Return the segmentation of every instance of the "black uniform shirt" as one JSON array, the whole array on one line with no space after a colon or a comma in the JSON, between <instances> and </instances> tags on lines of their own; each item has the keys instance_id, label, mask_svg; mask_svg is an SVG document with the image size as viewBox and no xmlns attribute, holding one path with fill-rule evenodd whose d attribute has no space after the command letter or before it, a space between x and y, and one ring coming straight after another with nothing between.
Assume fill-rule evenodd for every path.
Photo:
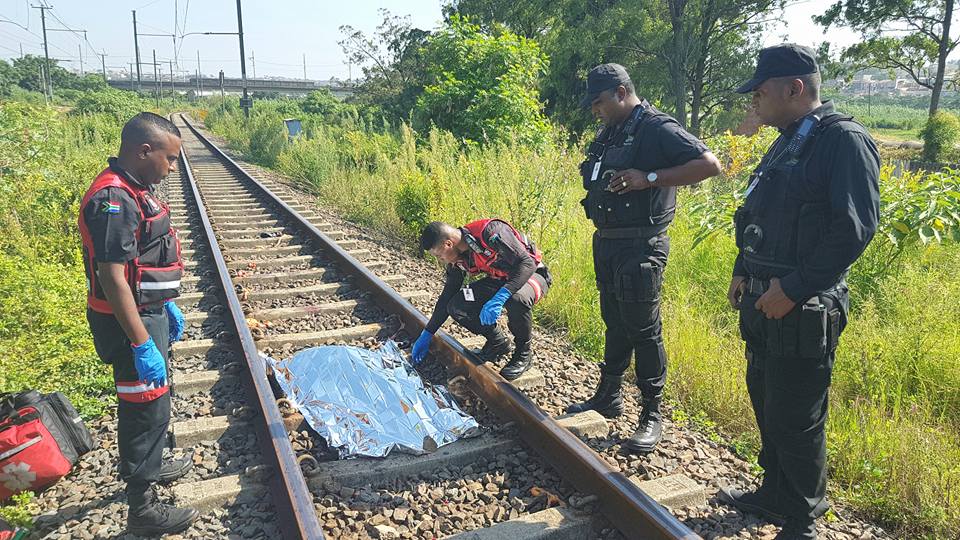
<instances>
[{"instance_id":1,"label":"black uniform shirt","mask_svg":"<svg viewBox=\"0 0 960 540\"><path fill-rule=\"evenodd\" d=\"M879 177L880 157L874 142L864 127L854 122L842 121L833 124L818 134L812 141L813 147L807 169L811 191L824 194L829 204L830 220L827 229L814 253L800 261L799 268L784 274L746 261L738 254L734 267L734 276L752 275L764 279L780 277L782 290L793 302L801 302L837 284L851 265L863 252L876 232L879 216ZM812 112L821 118L835 112L832 102L828 101ZM800 119L783 131L778 142L789 140L799 125ZM778 149L776 143L767 154Z\"/></svg>"},{"instance_id":2,"label":"black uniform shirt","mask_svg":"<svg viewBox=\"0 0 960 540\"><path fill-rule=\"evenodd\" d=\"M682 165L708 152L707 146L695 136L686 131L674 118L662 112L644 100L636 107L644 109L644 116L634 136L640 143L639 150L631 167L647 173ZM649 224L666 224L672 220L675 212L677 187L673 186L657 186L643 191L651 202L642 206L649 208ZM602 132L598 135L618 146L623 144L627 134L623 132L627 121L619 125L606 137Z\"/></svg>"},{"instance_id":3,"label":"black uniform shirt","mask_svg":"<svg viewBox=\"0 0 960 540\"><path fill-rule=\"evenodd\" d=\"M85 223L91 235L95 258L98 262L113 263L126 263L138 256L136 233L141 221L140 210L135 200L123 188L107 187L93 194L87 205L83 210ZM116 158L110 158L109 163L112 171L123 176L134 185L142 185L130 174L116 165Z\"/></svg>"},{"instance_id":4,"label":"black uniform shirt","mask_svg":"<svg viewBox=\"0 0 960 540\"><path fill-rule=\"evenodd\" d=\"M515 235L512 228L504 221L492 220L483 231L484 241L490 249L498 253L494 266L507 273L507 279L503 285L512 295L525 285L537 269L537 263L526 247ZM432 315L425 328L429 332L433 334L441 327L448 317L447 306L450 301L463 285L467 273L455 264L447 265L445 283ZM468 251L462 255L466 258L473 258L473 251ZM468 259L464 266L472 266L472 261Z\"/></svg>"}]
</instances>

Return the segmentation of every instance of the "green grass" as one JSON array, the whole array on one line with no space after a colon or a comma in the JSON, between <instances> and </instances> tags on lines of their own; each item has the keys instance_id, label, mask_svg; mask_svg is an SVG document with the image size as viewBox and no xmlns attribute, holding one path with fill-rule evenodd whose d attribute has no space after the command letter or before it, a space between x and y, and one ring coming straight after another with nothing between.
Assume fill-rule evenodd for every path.
<instances>
[{"instance_id":1,"label":"green grass","mask_svg":"<svg viewBox=\"0 0 960 540\"><path fill-rule=\"evenodd\" d=\"M0 209L0 230L5 231L0 237L0 392L14 392L29 388L45 391L62 390L87 418L101 414L108 406L102 395L111 387L111 369L96 358L85 318L85 286L76 221L80 199L93 178L105 165L105 158L117 151L120 127L114 119L102 116L67 116L47 108L3 101L0 105Z\"/></svg>"},{"instance_id":2,"label":"green grass","mask_svg":"<svg viewBox=\"0 0 960 540\"><path fill-rule=\"evenodd\" d=\"M903 142L904 141L920 141L921 138L918 129L879 128L868 128L869 132L874 138L889 141Z\"/></svg>"},{"instance_id":3,"label":"green grass","mask_svg":"<svg viewBox=\"0 0 960 540\"><path fill-rule=\"evenodd\" d=\"M912 537L953 538L960 532L960 337L956 323L960 316L960 245L912 245L887 269L889 244L878 238L850 276L854 309L840 347L831 395L832 407L828 429L832 493L901 534ZM276 169L301 182L349 218L413 240L424 219L438 219L457 224L490 215L501 216L531 234L544 251L556 281L537 313L540 323L565 328L578 348L593 360L601 359L603 326L599 316L590 247L593 227L583 216L579 201L583 192L576 172L580 151L556 143L535 151L518 145L465 149L449 135L438 131L417 135L408 129L387 133L315 124L310 138L282 148L275 158ZM743 346L738 334L736 313L728 308L725 296L736 247L727 233L716 234L692 248L701 221L689 208L717 193L727 193L739 186L771 135L765 132L752 139L725 135L709 143L728 165L727 176L709 181L699 191L682 190L677 217L670 230L672 246L663 293L664 334L670 358L668 394L681 405L680 419L723 434L732 445L749 456L757 447L756 429L744 382ZM209 115L207 124L242 148L251 141L234 115ZM901 183L888 190L894 194L915 184Z\"/></svg>"}]
</instances>

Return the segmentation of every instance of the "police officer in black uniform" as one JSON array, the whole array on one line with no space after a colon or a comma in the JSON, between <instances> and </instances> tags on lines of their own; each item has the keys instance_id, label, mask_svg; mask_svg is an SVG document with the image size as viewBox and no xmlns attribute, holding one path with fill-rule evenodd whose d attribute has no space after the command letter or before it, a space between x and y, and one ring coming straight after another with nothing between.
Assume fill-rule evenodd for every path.
<instances>
[{"instance_id":1,"label":"police officer in black uniform","mask_svg":"<svg viewBox=\"0 0 960 540\"><path fill-rule=\"evenodd\" d=\"M566 411L574 413L593 409L610 418L623 413L621 386L624 372L635 354L635 370L643 407L637 431L623 443L624 450L642 453L652 451L660 439L662 429L660 407L666 376L667 357L661 335L660 290L669 251L667 229L675 213L677 186L690 185L720 173L720 163L703 143L683 129L679 123L637 96L632 81L624 68L617 64L603 64L591 69L587 79L587 95L582 102L602 123L580 170L587 195L582 202L587 216L598 227L593 239L594 263L602 317L606 326L604 360L600 367L601 379L594 396L585 402L570 405Z\"/></svg>"},{"instance_id":2,"label":"police officer in black uniform","mask_svg":"<svg viewBox=\"0 0 960 540\"><path fill-rule=\"evenodd\" d=\"M94 181L82 200L79 222L88 287L87 316L98 357L112 366L117 395L119 471L127 486L129 534L151 536L182 531L200 516L196 510L158 503L155 482L169 482L184 475L193 465L189 457L161 463L170 416L169 370L167 364L168 345L181 337L184 322L182 313L170 299L176 296L182 269L176 232L170 227L169 210L152 195L153 187L176 168L181 144L179 129L165 118L152 113L137 114L122 129L120 151Z\"/></svg>"},{"instance_id":3,"label":"police officer in black uniform","mask_svg":"<svg viewBox=\"0 0 960 540\"><path fill-rule=\"evenodd\" d=\"M777 539L816 539L815 519L826 512L826 451L825 428L834 352L846 322L849 303L845 277L851 264L862 254L876 232L879 210L879 153L864 127L834 110L833 104L819 99L820 76L814 52L807 47L785 44L761 50L754 77L739 88L738 93L753 93L753 105L762 123L778 128L780 135L763 158L749 181L744 202L735 215L736 241L739 249L728 294L731 307L739 310L741 334L746 343L747 386L761 435L760 466L765 470L761 487L749 493L730 488L721 489L720 498L744 511L764 516L783 527Z\"/></svg>"}]
</instances>

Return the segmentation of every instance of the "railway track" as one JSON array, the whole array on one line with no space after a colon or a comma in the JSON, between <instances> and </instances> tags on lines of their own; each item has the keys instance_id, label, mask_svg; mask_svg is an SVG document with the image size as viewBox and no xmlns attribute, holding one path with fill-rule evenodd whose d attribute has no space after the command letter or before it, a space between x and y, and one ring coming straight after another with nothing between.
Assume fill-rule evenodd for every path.
<instances>
[{"instance_id":1,"label":"railway track","mask_svg":"<svg viewBox=\"0 0 960 540\"><path fill-rule=\"evenodd\" d=\"M310 433L299 414L277 396L258 353L281 358L305 347L327 344L349 344L370 347L391 336L416 336L426 319L416 306L429 307L433 294L418 288L416 276L400 273L388 254L367 249L350 234L316 214L280 186L265 183L250 176L178 114L184 144L179 177L169 177L163 188L181 237L186 270L179 303L189 324L183 341L173 346L174 417L172 427L176 446L194 448L195 471L171 488L178 503L196 506L208 515L236 517L253 508L259 521L246 520L234 533L247 537L328 538L361 536L427 538L464 534L463 538L560 538L626 537L631 538L697 538L694 534L637 485L615 469L578 437L606 431L606 422L596 414L554 419L526 396L523 390L543 383L543 376L533 370L510 385L488 366L475 366L468 348L480 344L439 333L430 352L438 362L425 369L425 377L442 382L455 377L471 395L464 407L484 426L480 437L455 443L425 457L395 455L386 459L333 461L322 440Z\"/></svg>"}]
</instances>

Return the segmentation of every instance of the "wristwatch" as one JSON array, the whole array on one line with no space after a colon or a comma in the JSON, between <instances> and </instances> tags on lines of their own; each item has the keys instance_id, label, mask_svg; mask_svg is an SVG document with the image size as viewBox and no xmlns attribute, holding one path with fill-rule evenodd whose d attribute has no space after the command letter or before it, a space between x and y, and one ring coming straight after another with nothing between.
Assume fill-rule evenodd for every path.
<instances>
[{"instance_id":1,"label":"wristwatch","mask_svg":"<svg viewBox=\"0 0 960 540\"><path fill-rule=\"evenodd\" d=\"M649 172L646 177L647 181L651 184L654 184L657 180L659 175L655 172Z\"/></svg>"}]
</instances>

